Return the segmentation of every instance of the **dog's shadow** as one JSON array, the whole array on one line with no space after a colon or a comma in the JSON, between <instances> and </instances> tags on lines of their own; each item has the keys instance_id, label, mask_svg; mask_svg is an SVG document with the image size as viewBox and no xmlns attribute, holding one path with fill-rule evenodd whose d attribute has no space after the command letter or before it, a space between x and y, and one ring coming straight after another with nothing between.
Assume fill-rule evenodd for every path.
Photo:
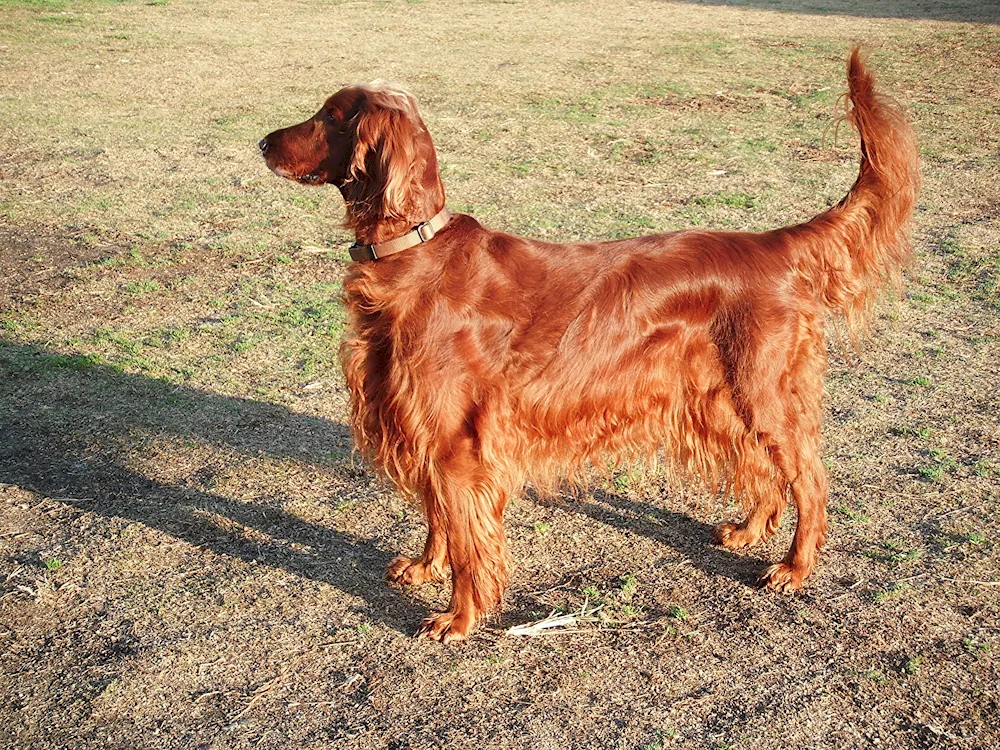
<instances>
[{"instance_id":1,"label":"dog's shadow","mask_svg":"<svg viewBox=\"0 0 1000 750\"><path fill-rule=\"evenodd\" d=\"M215 394L123 372L81 356L69 356L0 340L0 482L30 489L82 510L134 521L222 555L260 563L333 586L367 603L365 615L403 633L412 633L426 612L426 604L384 582L383 575L399 541L390 537L365 539L298 518L282 509L282 497L260 497L248 503L211 490L211 470L201 467L180 482L172 483L148 477L128 465L137 432L219 446L249 456L298 460L337 476L338 503L355 500L354 512L371 502L374 479L351 463L351 439L347 427L327 419L300 414L278 405ZM675 550L704 572L752 585L761 569L761 562L711 546L711 527L683 514L598 491L585 500L568 501L561 506L605 524L644 535Z\"/></svg>"},{"instance_id":2,"label":"dog's shadow","mask_svg":"<svg viewBox=\"0 0 1000 750\"><path fill-rule=\"evenodd\" d=\"M381 538L365 539L300 519L282 509L280 497L259 497L247 503L205 488L204 476L213 474L199 464L191 476L174 484L151 478L130 467L130 452L136 449L136 432L208 444L252 456L296 460L322 468L338 486L351 488L337 497L339 503L354 500L359 508L374 495L372 478L351 464L351 438L345 426L326 419L300 414L278 405L224 396L119 371L82 356L69 356L0 340L0 482L29 489L78 509L137 522L216 553L287 570L294 575L326 583L367 602L366 615L402 632L412 632L426 612L424 605L384 584L383 573L395 553Z\"/></svg>"},{"instance_id":3,"label":"dog's shadow","mask_svg":"<svg viewBox=\"0 0 1000 750\"><path fill-rule=\"evenodd\" d=\"M564 513L577 513L602 524L650 539L674 553L663 558L657 565L671 565L677 563L676 555L708 576L725 578L744 586L758 586L759 578L767 563L749 553L735 553L713 543L714 526L699 520L685 513L619 495L601 488L590 486L585 491L555 498L542 498L529 491L530 498L541 505L553 507ZM568 573L571 577L577 575L576 571Z\"/></svg>"},{"instance_id":4,"label":"dog's shadow","mask_svg":"<svg viewBox=\"0 0 1000 750\"><path fill-rule=\"evenodd\" d=\"M763 560L736 554L712 543L713 526L683 513L598 490L590 493L590 499L568 503L564 506L610 526L642 535L674 550L694 566L710 576L721 576L746 585L755 585L765 565Z\"/></svg>"}]
</instances>

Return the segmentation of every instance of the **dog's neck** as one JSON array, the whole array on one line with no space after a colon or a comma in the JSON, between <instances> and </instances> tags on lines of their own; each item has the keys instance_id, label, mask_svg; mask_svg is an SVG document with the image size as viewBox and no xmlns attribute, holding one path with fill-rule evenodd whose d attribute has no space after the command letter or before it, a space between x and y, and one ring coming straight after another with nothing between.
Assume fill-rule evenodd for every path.
<instances>
[{"instance_id":1,"label":"dog's neck","mask_svg":"<svg viewBox=\"0 0 1000 750\"><path fill-rule=\"evenodd\" d=\"M425 161L424 171L421 179L416 181L409 192L405 217L388 217L363 209L368 207L355 206L349 196L344 194L348 218L347 225L355 230L356 244L361 245L370 245L382 243L404 235L418 225L434 217L445 205L445 190L438 170L436 158L431 147L430 155Z\"/></svg>"},{"instance_id":2,"label":"dog's neck","mask_svg":"<svg viewBox=\"0 0 1000 750\"><path fill-rule=\"evenodd\" d=\"M416 226L428 220L439 212L444 206L443 197L440 204L426 204L418 210L409 211L405 218L397 219L391 219L380 217L374 220L358 223L352 221L355 231L355 241L357 245L374 245L387 242L407 234Z\"/></svg>"}]
</instances>

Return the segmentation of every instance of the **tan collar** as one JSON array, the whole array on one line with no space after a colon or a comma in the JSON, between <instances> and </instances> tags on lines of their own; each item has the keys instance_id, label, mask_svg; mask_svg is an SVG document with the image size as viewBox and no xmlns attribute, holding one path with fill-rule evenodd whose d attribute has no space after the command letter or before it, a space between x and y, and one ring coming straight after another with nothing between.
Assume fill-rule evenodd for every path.
<instances>
[{"instance_id":1,"label":"tan collar","mask_svg":"<svg viewBox=\"0 0 1000 750\"><path fill-rule=\"evenodd\" d=\"M377 260L410 248L430 240L448 223L452 216L448 208L444 207L441 211L429 220L418 225L411 231L399 237L382 243L367 245L361 245L354 243L350 248L350 253L352 260L360 262Z\"/></svg>"}]
</instances>

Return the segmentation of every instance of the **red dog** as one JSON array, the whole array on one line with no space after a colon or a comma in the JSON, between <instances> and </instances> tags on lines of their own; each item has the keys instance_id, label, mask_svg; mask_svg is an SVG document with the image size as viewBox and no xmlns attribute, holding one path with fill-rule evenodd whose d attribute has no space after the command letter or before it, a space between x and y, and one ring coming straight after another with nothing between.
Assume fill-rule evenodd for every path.
<instances>
[{"instance_id":1,"label":"red dog","mask_svg":"<svg viewBox=\"0 0 1000 750\"><path fill-rule=\"evenodd\" d=\"M547 486L609 456L648 457L663 447L679 468L714 485L721 480L749 512L743 523L718 526L714 541L730 549L750 546L776 531L790 490L799 514L793 544L784 560L763 572L768 586L781 592L798 589L813 570L826 533L827 476L820 458L823 377L826 366L824 319L829 311L841 314L856 331L883 283L897 283L910 254L906 231L920 183L913 133L902 116L877 94L856 48L848 60L849 120L861 134L861 162L858 180L841 203L806 223L759 234L694 230L613 242L560 245L525 239L483 228L472 216L448 214L432 141L410 94L382 83L347 87L329 98L312 119L267 135L259 144L269 167L280 176L308 184L331 183L341 190L356 239L345 287L352 332L342 349L356 443L402 491L420 500L430 528L420 559L398 558L389 565L388 579L416 585L453 575L450 609L425 618L418 633L444 642L466 638L479 620L497 608L508 576L508 553L503 524L504 505L528 482Z\"/></svg>"}]
</instances>

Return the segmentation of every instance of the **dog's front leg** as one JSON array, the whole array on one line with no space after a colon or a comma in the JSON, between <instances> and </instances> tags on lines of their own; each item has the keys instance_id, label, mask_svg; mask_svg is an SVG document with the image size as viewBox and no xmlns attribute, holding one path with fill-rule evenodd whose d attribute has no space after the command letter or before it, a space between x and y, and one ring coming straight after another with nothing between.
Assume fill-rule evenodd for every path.
<instances>
[{"instance_id":1,"label":"dog's front leg","mask_svg":"<svg viewBox=\"0 0 1000 750\"><path fill-rule=\"evenodd\" d=\"M426 492L423 501L423 509L428 525L428 534L422 555L415 560L401 555L391 561L386 572L387 580L415 586L446 579L448 558L446 521L439 503L432 492Z\"/></svg>"},{"instance_id":2,"label":"dog's front leg","mask_svg":"<svg viewBox=\"0 0 1000 750\"><path fill-rule=\"evenodd\" d=\"M438 508L446 523L448 559L452 570L452 595L449 609L442 613L433 613L424 620L417 634L447 643L467 638L478 622L497 608L507 582L509 556L503 524L503 512L511 491L503 484L492 478L471 454L467 452L450 458L443 464L435 494L442 507Z\"/></svg>"}]
</instances>

